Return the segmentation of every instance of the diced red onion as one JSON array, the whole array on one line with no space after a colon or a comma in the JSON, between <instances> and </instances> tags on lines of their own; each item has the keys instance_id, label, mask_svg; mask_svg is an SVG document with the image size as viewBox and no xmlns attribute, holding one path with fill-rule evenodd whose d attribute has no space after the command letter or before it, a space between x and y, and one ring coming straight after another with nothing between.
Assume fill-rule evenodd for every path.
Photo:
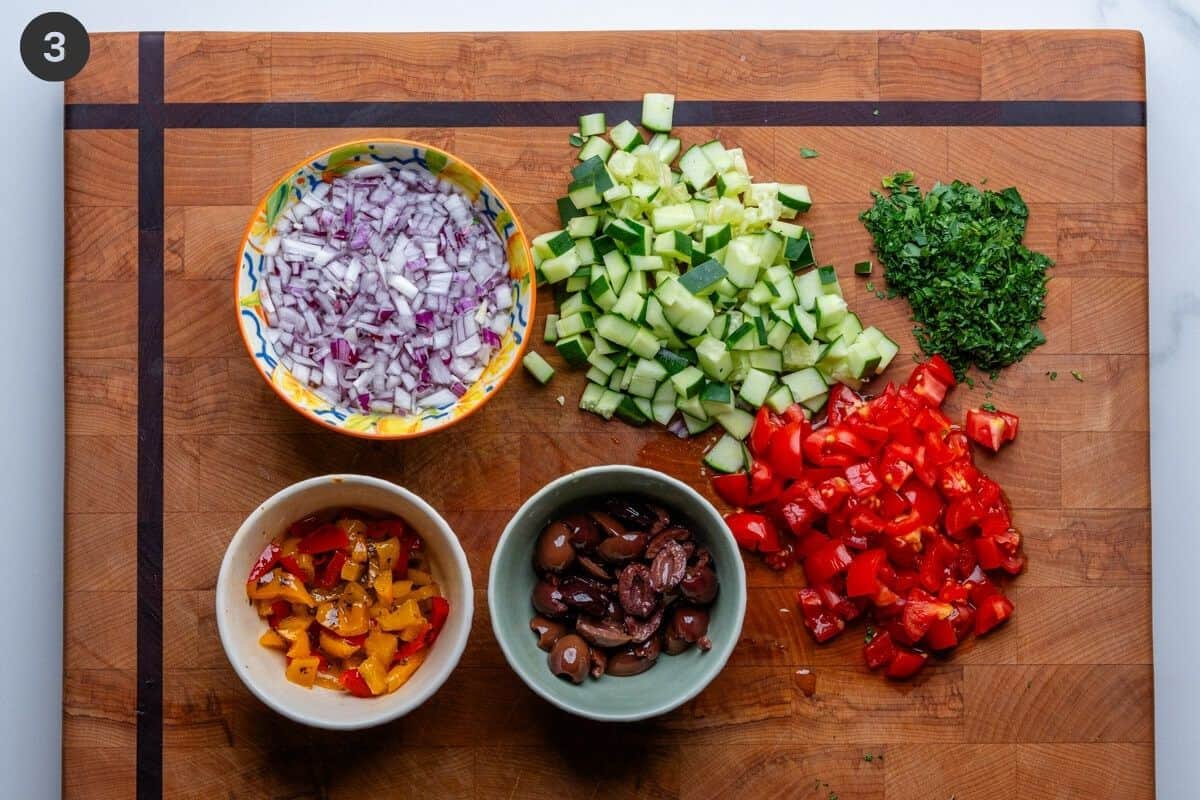
<instances>
[{"instance_id":1,"label":"diced red onion","mask_svg":"<svg viewBox=\"0 0 1200 800\"><path fill-rule=\"evenodd\" d=\"M503 243L458 188L423 171L371 163L315 187L281 215L275 225L276 236L264 244L266 274L259 291L268 325L265 336L293 377L333 404L365 411L406 414L451 403L478 379L511 323L512 292Z\"/></svg>"}]
</instances>

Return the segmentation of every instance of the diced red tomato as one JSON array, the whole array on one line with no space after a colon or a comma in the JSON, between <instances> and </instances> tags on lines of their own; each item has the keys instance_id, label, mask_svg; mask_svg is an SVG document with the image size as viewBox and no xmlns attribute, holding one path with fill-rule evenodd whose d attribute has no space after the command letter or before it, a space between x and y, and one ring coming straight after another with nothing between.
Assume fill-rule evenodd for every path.
<instances>
[{"instance_id":1,"label":"diced red tomato","mask_svg":"<svg viewBox=\"0 0 1200 800\"><path fill-rule=\"evenodd\" d=\"M804 461L804 443L809 434L810 427L806 419L787 423L774 433L770 441L767 459L774 473L783 478L797 479L803 477L805 472Z\"/></svg>"},{"instance_id":2,"label":"diced red tomato","mask_svg":"<svg viewBox=\"0 0 1200 800\"><path fill-rule=\"evenodd\" d=\"M764 515L750 512L740 512L726 515L725 520L738 544L745 549L768 553L777 551L780 547L780 541L778 532L773 522Z\"/></svg>"},{"instance_id":3,"label":"diced red tomato","mask_svg":"<svg viewBox=\"0 0 1200 800\"><path fill-rule=\"evenodd\" d=\"M1003 623L1012 615L1014 607L1011 601L1002 594L996 593L987 598L977 606L977 615L975 621L975 635L981 636Z\"/></svg>"},{"instance_id":4,"label":"diced red tomato","mask_svg":"<svg viewBox=\"0 0 1200 800\"><path fill-rule=\"evenodd\" d=\"M871 640L864 645L863 652L865 662L869 669L874 670L888 665L897 653L890 635L886 630L875 634Z\"/></svg>"},{"instance_id":5,"label":"diced red tomato","mask_svg":"<svg viewBox=\"0 0 1200 800\"><path fill-rule=\"evenodd\" d=\"M749 474L745 472L713 476L712 483L714 490L725 502L734 507L743 508L749 506L750 486Z\"/></svg>"},{"instance_id":6,"label":"diced red tomato","mask_svg":"<svg viewBox=\"0 0 1200 800\"><path fill-rule=\"evenodd\" d=\"M966 416L966 431L969 438L976 443L997 453L1005 442L1013 440L1007 436L1007 421L997 413L985 411L980 409L969 409Z\"/></svg>"},{"instance_id":7,"label":"diced red tomato","mask_svg":"<svg viewBox=\"0 0 1200 800\"><path fill-rule=\"evenodd\" d=\"M1017 415L1001 411L997 411L998 415L1004 420L1006 426L1005 431L1005 440L1010 442L1015 440L1019 429L1019 418Z\"/></svg>"},{"instance_id":8,"label":"diced red tomato","mask_svg":"<svg viewBox=\"0 0 1200 800\"><path fill-rule=\"evenodd\" d=\"M846 570L852 562L852 557L842 540L830 540L818 550L807 557L804 564L805 573L810 585L825 582Z\"/></svg>"},{"instance_id":9,"label":"diced red tomato","mask_svg":"<svg viewBox=\"0 0 1200 800\"><path fill-rule=\"evenodd\" d=\"M861 498L876 494L882 486L882 482L869 462L861 462L847 467L845 472L850 491L856 497Z\"/></svg>"},{"instance_id":10,"label":"diced red tomato","mask_svg":"<svg viewBox=\"0 0 1200 800\"><path fill-rule=\"evenodd\" d=\"M988 577L987 571L1021 572L1025 565L1020 535L999 485L981 473L974 463L971 438L940 409L947 391L957 384L952 368L937 356L916 368L905 385L890 384L868 401L843 384L832 388L824 418L813 429L799 405L778 416L760 409L747 444L756 457L745 474L715 476L713 490L727 502L744 510L726 517L741 546L762 552L769 568L782 570L797 562L804 570L809 585L796 594L804 625L816 641L825 642L841 633L848 622L866 613L877 631L863 649L867 665L897 679L912 676L925 665L928 651L949 651L970 635L988 632L1012 615L1012 604ZM1010 441L1020 423L1013 414L993 412L1003 426L1001 441Z\"/></svg>"},{"instance_id":11,"label":"diced red tomato","mask_svg":"<svg viewBox=\"0 0 1200 800\"><path fill-rule=\"evenodd\" d=\"M758 411L748 439L748 445L752 454L757 458L762 458L766 457L770 443L774 435L783 425L783 421L766 406L762 406Z\"/></svg>"},{"instance_id":12,"label":"diced red tomato","mask_svg":"<svg viewBox=\"0 0 1200 800\"><path fill-rule=\"evenodd\" d=\"M880 569L887 557L886 551L882 549L871 549L854 556L847 573L846 588L848 597L875 597L878 593L880 586L878 576Z\"/></svg>"},{"instance_id":13,"label":"diced red tomato","mask_svg":"<svg viewBox=\"0 0 1200 800\"><path fill-rule=\"evenodd\" d=\"M782 418L784 422L794 422L808 419L808 416L804 408L800 404L796 403L788 407L783 413Z\"/></svg>"},{"instance_id":14,"label":"diced red tomato","mask_svg":"<svg viewBox=\"0 0 1200 800\"><path fill-rule=\"evenodd\" d=\"M827 417L830 425L837 425L864 404L862 398L848 386L838 383L831 389L827 402Z\"/></svg>"},{"instance_id":15,"label":"diced red tomato","mask_svg":"<svg viewBox=\"0 0 1200 800\"><path fill-rule=\"evenodd\" d=\"M924 404L935 407L940 407L944 400L949 387L934 374L926 363L917 367L910 376L907 386Z\"/></svg>"},{"instance_id":16,"label":"diced red tomato","mask_svg":"<svg viewBox=\"0 0 1200 800\"><path fill-rule=\"evenodd\" d=\"M949 388L954 388L957 384L957 380L953 369L947 361L939 354L935 354L929 360L925 362L924 366L939 380Z\"/></svg>"},{"instance_id":17,"label":"diced red tomato","mask_svg":"<svg viewBox=\"0 0 1200 800\"><path fill-rule=\"evenodd\" d=\"M889 663L885 673L889 678L900 679L910 678L922 669L928 658L927 654L920 653L902 648L896 648L895 654Z\"/></svg>"}]
</instances>

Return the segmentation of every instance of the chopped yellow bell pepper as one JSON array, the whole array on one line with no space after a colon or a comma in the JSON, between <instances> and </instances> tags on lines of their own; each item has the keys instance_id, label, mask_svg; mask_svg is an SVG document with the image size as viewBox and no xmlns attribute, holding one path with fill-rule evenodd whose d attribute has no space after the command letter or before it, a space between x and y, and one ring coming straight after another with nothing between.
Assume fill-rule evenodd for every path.
<instances>
[{"instance_id":1,"label":"chopped yellow bell pepper","mask_svg":"<svg viewBox=\"0 0 1200 800\"><path fill-rule=\"evenodd\" d=\"M412 600L407 600L389 613L379 617L378 621L381 628L388 631L394 631L420 624L425 621L416 602Z\"/></svg>"},{"instance_id":2,"label":"chopped yellow bell pepper","mask_svg":"<svg viewBox=\"0 0 1200 800\"><path fill-rule=\"evenodd\" d=\"M290 573L282 572L279 576L279 587L278 598L293 603L298 603L310 607L316 606L316 602L304 586L302 582Z\"/></svg>"},{"instance_id":3,"label":"chopped yellow bell pepper","mask_svg":"<svg viewBox=\"0 0 1200 800\"><path fill-rule=\"evenodd\" d=\"M363 564L351 560L347 560L342 567L340 575L341 579L353 582L358 580L362 573L363 569Z\"/></svg>"},{"instance_id":4,"label":"chopped yellow bell pepper","mask_svg":"<svg viewBox=\"0 0 1200 800\"><path fill-rule=\"evenodd\" d=\"M348 536L359 536L365 532L367 526L364 521L354 518L345 518L338 521L336 524L346 532Z\"/></svg>"},{"instance_id":5,"label":"chopped yellow bell pepper","mask_svg":"<svg viewBox=\"0 0 1200 800\"><path fill-rule=\"evenodd\" d=\"M343 591L344 602L350 604L358 604L365 605L370 603L370 599L362 586L356 583L351 583L346 586Z\"/></svg>"},{"instance_id":6,"label":"chopped yellow bell pepper","mask_svg":"<svg viewBox=\"0 0 1200 800\"><path fill-rule=\"evenodd\" d=\"M367 657L358 666L358 672L367 684L373 694L378 695L383 693L387 687L387 668L373 657Z\"/></svg>"},{"instance_id":7,"label":"chopped yellow bell pepper","mask_svg":"<svg viewBox=\"0 0 1200 800\"><path fill-rule=\"evenodd\" d=\"M400 664L393 666L386 675L386 687L388 692L394 692L407 682L419 667L424 659L424 653L416 653Z\"/></svg>"},{"instance_id":8,"label":"chopped yellow bell pepper","mask_svg":"<svg viewBox=\"0 0 1200 800\"><path fill-rule=\"evenodd\" d=\"M292 658L286 669L286 676L289 681L308 688L312 687L316 681L320 661L319 657L313 656Z\"/></svg>"},{"instance_id":9,"label":"chopped yellow bell pepper","mask_svg":"<svg viewBox=\"0 0 1200 800\"><path fill-rule=\"evenodd\" d=\"M298 636L291 641L291 645L286 652L287 657L294 659L311 656L312 654L309 636L306 634Z\"/></svg>"},{"instance_id":10,"label":"chopped yellow bell pepper","mask_svg":"<svg viewBox=\"0 0 1200 800\"><path fill-rule=\"evenodd\" d=\"M247 595L251 600L271 602L279 597L280 585L278 578L279 570L272 570L257 581L248 581L246 585Z\"/></svg>"},{"instance_id":11,"label":"chopped yellow bell pepper","mask_svg":"<svg viewBox=\"0 0 1200 800\"><path fill-rule=\"evenodd\" d=\"M263 646L282 650L285 646L285 640L274 630L269 629L259 638L259 644Z\"/></svg>"},{"instance_id":12,"label":"chopped yellow bell pepper","mask_svg":"<svg viewBox=\"0 0 1200 800\"><path fill-rule=\"evenodd\" d=\"M339 680L335 676L324 673L318 673L315 683L319 687L336 691L345 691Z\"/></svg>"},{"instance_id":13,"label":"chopped yellow bell pepper","mask_svg":"<svg viewBox=\"0 0 1200 800\"><path fill-rule=\"evenodd\" d=\"M379 565L380 570L386 572L390 573L395 563L400 551L400 543L398 538L394 537L389 538L376 542L374 546Z\"/></svg>"},{"instance_id":14,"label":"chopped yellow bell pepper","mask_svg":"<svg viewBox=\"0 0 1200 800\"><path fill-rule=\"evenodd\" d=\"M434 579L430 573L421 570L409 568L407 577L412 580L415 585L420 586L426 585L432 583Z\"/></svg>"},{"instance_id":15,"label":"chopped yellow bell pepper","mask_svg":"<svg viewBox=\"0 0 1200 800\"><path fill-rule=\"evenodd\" d=\"M364 563L368 560L369 552L366 542L363 538L359 537L352 538L351 557L352 560L359 563Z\"/></svg>"},{"instance_id":16,"label":"chopped yellow bell pepper","mask_svg":"<svg viewBox=\"0 0 1200 800\"><path fill-rule=\"evenodd\" d=\"M381 603L386 606L390 606L393 601L393 588L392 575L390 570L382 571L375 577L373 587Z\"/></svg>"},{"instance_id":17,"label":"chopped yellow bell pepper","mask_svg":"<svg viewBox=\"0 0 1200 800\"><path fill-rule=\"evenodd\" d=\"M298 546L301 540L297 537L289 537L284 539L280 546L280 555L283 556L289 555L297 552Z\"/></svg>"},{"instance_id":18,"label":"chopped yellow bell pepper","mask_svg":"<svg viewBox=\"0 0 1200 800\"><path fill-rule=\"evenodd\" d=\"M399 635L400 639L406 642L410 642L424 635L430 627L428 623L420 623L420 624L409 626L404 628L399 631Z\"/></svg>"},{"instance_id":19,"label":"chopped yellow bell pepper","mask_svg":"<svg viewBox=\"0 0 1200 800\"><path fill-rule=\"evenodd\" d=\"M368 655L382 664L390 664L398 647L397 636L374 629L368 636L365 643L365 649Z\"/></svg>"},{"instance_id":20,"label":"chopped yellow bell pepper","mask_svg":"<svg viewBox=\"0 0 1200 800\"><path fill-rule=\"evenodd\" d=\"M408 594L413 590L413 582L410 580L393 581L393 601L402 601L406 599Z\"/></svg>"},{"instance_id":21,"label":"chopped yellow bell pepper","mask_svg":"<svg viewBox=\"0 0 1200 800\"><path fill-rule=\"evenodd\" d=\"M359 645L337 636L333 635L323 629L319 635L319 640L320 648L328 654L337 658L347 658L359 650Z\"/></svg>"},{"instance_id":22,"label":"chopped yellow bell pepper","mask_svg":"<svg viewBox=\"0 0 1200 800\"><path fill-rule=\"evenodd\" d=\"M436 584L428 584L408 594L406 599L418 602L438 596L440 596L440 591Z\"/></svg>"}]
</instances>

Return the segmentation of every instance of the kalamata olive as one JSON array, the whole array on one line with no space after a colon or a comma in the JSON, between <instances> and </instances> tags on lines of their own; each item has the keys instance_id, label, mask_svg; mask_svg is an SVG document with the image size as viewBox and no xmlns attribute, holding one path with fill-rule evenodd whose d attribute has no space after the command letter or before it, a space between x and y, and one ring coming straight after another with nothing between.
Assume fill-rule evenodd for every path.
<instances>
[{"instance_id":1,"label":"kalamata olive","mask_svg":"<svg viewBox=\"0 0 1200 800\"><path fill-rule=\"evenodd\" d=\"M568 608L564 601L562 591L558 586L547 581L539 581L535 586L532 593L532 603L534 607L540 614L553 618L562 617L568 612Z\"/></svg>"},{"instance_id":2,"label":"kalamata olive","mask_svg":"<svg viewBox=\"0 0 1200 800\"><path fill-rule=\"evenodd\" d=\"M657 661L659 650L656 640L652 639L646 645L634 646L624 648L609 656L607 667L607 673L616 676L630 676L639 674L653 667Z\"/></svg>"},{"instance_id":3,"label":"kalamata olive","mask_svg":"<svg viewBox=\"0 0 1200 800\"><path fill-rule=\"evenodd\" d=\"M577 556L576 563L586 572L598 579L605 581L613 581L613 575L600 563L588 556L582 554Z\"/></svg>"},{"instance_id":4,"label":"kalamata olive","mask_svg":"<svg viewBox=\"0 0 1200 800\"><path fill-rule=\"evenodd\" d=\"M631 615L625 617L625 630L634 642L640 644L648 641L661 629L664 613L664 608L657 608L650 616L643 620Z\"/></svg>"},{"instance_id":5,"label":"kalamata olive","mask_svg":"<svg viewBox=\"0 0 1200 800\"><path fill-rule=\"evenodd\" d=\"M657 594L652 587L650 571L643 563L633 563L624 567L619 576L618 588L620 604L626 613L638 617L646 617L651 613L657 604Z\"/></svg>"},{"instance_id":6,"label":"kalamata olive","mask_svg":"<svg viewBox=\"0 0 1200 800\"><path fill-rule=\"evenodd\" d=\"M706 636L709 623L709 615L706 610L688 606L680 606L673 611L670 622L669 635L693 643L698 641Z\"/></svg>"},{"instance_id":7,"label":"kalamata olive","mask_svg":"<svg viewBox=\"0 0 1200 800\"><path fill-rule=\"evenodd\" d=\"M603 650L593 647L590 651L590 673L592 677L598 679L605 673L607 666L607 656Z\"/></svg>"},{"instance_id":8,"label":"kalamata olive","mask_svg":"<svg viewBox=\"0 0 1200 800\"><path fill-rule=\"evenodd\" d=\"M609 514L599 511L593 511L589 513L603 535L610 537L625 535L626 529L624 525Z\"/></svg>"},{"instance_id":9,"label":"kalamata olive","mask_svg":"<svg viewBox=\"0 0 1200 800\"><path fill-rule=\"evenodd\" d=\"M566 625L561 622L552 620L544 616L538 615L531 620L530 627L538 636L538 647L545 651L550 651L557 640L566 633Z\"/></svg>"},{"instance_id":10,"label":"kalamata olive","mask_svg":"<svg viewBox=\"0 0 1200 800\"><path fill-rule=\"evenodd\" d=\"M551 522L538 537L535 552L535 563L538 568L545 571L559 573L566 569L575 560L576 552L570 540L570 532L567 526L561 522Z\"/></svg>"},{"instance_id":11,"label":"kalamata olive","mask_svg":"<svg viewBox=\"0 0 1200 800\"><path fill-rule=\"evenodd\" d=\"M654 515L655 520L651 525L649 529L649 534L654 535L665 529L671 525L671 518L669 512L662 507L652 503L647 503L648 510Z\"/></svg>"},{"instance_id":12,"label":"kalamata olive","mask_svg":"<svg viewBox=\"0 0 1200 800\"><path fill-rule=\"evenodd\" d=\"M596 547L603 538L603 535L591 517L583 513L574 513L564 516L561 521L571 531L571 542L579 550L590 550Z\"/></svg>"},{"instance_id":13,"label":"kalamata olive","mask_svg":"<svg viewBox=\"0 0 1200 800\"><path fill-rule=\"evenodd\" d=\"M716 574L712 567L706 564L698 567L690 567L686 570L683 578L679 585L680 591L684 598L694 603L705 605L712 603L718 592L718 583Z\"/></svg>"},{"instance_id":14,"label":"kalamata olive","mask_svg":"<svg viewBox=\"0 0 1200 800\"><path fill-rule=\"evenodd\" d=\"M617 496L606 499L604 504L610 515L616 518L629 527L647 528L656 521L656 516L646 508L643 504L626 497Z\"/></svg>"},{"instance_id":15,"label":"kalamata olive","mask_svg":"<svg viewBox=\"0 0 1200 800\"><path fill-rule=\"evenodd\" d=\"M582 683L591 668L590 649L586 642L579 636L574 634L567 634L559 639L555 644L549 655L549 666L554 675L568 679L577 684Z\"/></svg>"},{"instance_id":16,"label":"kalamata olive","mask_svg":"<svg viewBox=\"0 0 1200 800\"><path fill-rule=\"evenodd\" d=\"M653 559L649 569L649 585L652 590L659 593L663 593L675 588L684 577L687 560L687 555L679 543L673 540L668 540Z\"/></svg>"},{"instance_id":17,"label":"kalamata olive","mask_svg":"<svg viewBox=\"0 0 1200 800\"><path fill-rule=\"evenodd\" d=\"M669 625L664 632L664 645L666 652L670 655L677 655L683 652L693 645L685 639L674 635L673 634Z\"/></svg>"},{"instance_id":18,"label":"kalamata olive","mask_svg":"<svg viewBox=\"0 0 1200 800\"><path fill-rule=\"evenodd\" d=\"M565 579L560 583L559 588L562 594L562 601L569 607L591 616L602 617L607 614L611 603L608 587L596 580L581 576L572 576Z\"/></svg>"},{"instance_id":19,"label":"kalamata olive","mask_svg":"<svg viewBox=\"0 0 1200 800\"><path fill-rule=\"evenodd\" d=\"M634 639L623 627L614 622L580 617L576 624L576 632L591 644L600 647L619 647L630 643Z\"/></svg>"},{"instance_id":20,"label":"kalamata olive","mask_svg":"<svg viewBox=\"0 0 1200 800\"><path fill-rule=\"evenodd\" d=\"M628 531L618 535L610 536L603 540L597 548L597 552L603 559L612 563L622 563L637 557L644 553L646 542L646 538L643 533L636 531Z\"/></svg>"},{"instance_id":21,"label":"kalamata olive","mask_svg":"<svg viewBox=\"0 0 1200 800\"><path fill-rule=\"evenodd\" d=\"M663 530L652 536L647 546L645 554L647 558L653 559L668 541L684 542L690 540L691 536L691 532L685 528L677 527L671 527Z\"/></svg>"}]
</instances>

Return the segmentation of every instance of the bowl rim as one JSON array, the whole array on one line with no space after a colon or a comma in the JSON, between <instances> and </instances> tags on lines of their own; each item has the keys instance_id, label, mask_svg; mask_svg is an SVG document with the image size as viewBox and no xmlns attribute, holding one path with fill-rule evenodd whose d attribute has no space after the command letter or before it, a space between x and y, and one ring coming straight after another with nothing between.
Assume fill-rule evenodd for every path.
<instances>
[{"instance_id":1,"label":"bowl rim","mask_svg":"<svg viewBox=\"0 0 1200 800\"><path fill-rule=\"evenodd\" d=\"M472 164L458 156L434 145L401 137L371 137L343 141L310 154L290 167L273 182L254 208L240 238L233 274L233 300L239 335L249 356L254 361L255 351L240 320L239 286L242 256L259 213L263 211L272 193L285 181L312 162L339 149L362 144L398 144L439 153L463 167L493 194L510 216L515 227L529 267L529 298L527 334L516 344L512 364L497 377L494 390L484 395L475 406L458 415L449 417L435 425L417 430L388 433L354 430L324 419L293 401L255 364L255 370L282 401L296 412L325 429L365 440L392 441L419 438L445 429L468 418L481 409L501 390L520 365L530 339L529 331L536 317L537 286L531 246L523 226L517 217L513 206L494 184Z\"/></svg>"},{"instance_id":2,"label":"bowl rim","mask_svg":"<svg viewBox=\"0 0 1200 800\"><path fill-rule=\"evenodd\" d=\"M247 516L227 544L216 579L214 603L219 638L230 667L250 692L269 708L292 721L311 727L328 730L357 730L378 726L407 715L422 705L442 687L457 667L470 639L474 618L474 586L469 564L457 534L434 507L414 492L390 481L367 475L348 473L335 473L311 477L284 487L262 501ZM442 670L428 672L427 684L404 702L391 707L380 705L375 714L344 722L317 719L272 697L238 667L231 651L232 643L238 636L221 605L222 587L237 579L235 570L241 566L234 563L234 545L256 534L260 517L270 508L295 493L301 493L313 487L339 481L343 483L365 485L398 495L410 502L433 522L436 529L448 541L452 564L442 564L442 570L453 569L463 585L465 601L456 612L467 615L467 623L458 638L443 636L438 638L451 652ZM364 712L369 712L374 706L364 702ZM413 680L423 672L418 668ZM281 670L278 680L286 680Z\"/></svg>"},{"instance_id":3,"label":"bowl rim","mask_svg":"<svg viewBox=\"0 0 1200 800\"><path fill-rule=\"evenodd\" d=\"M699 695L724 669L740 638L744 623L747 601L747 587L744 569L739 562L736 572L739 576L736 595L733 599L736 627L732 634L732 644L723 652L715 653L707 679L690 687L683 693L634 712L596 712L574 706L528 679L512 651L508 638L510 632L502 630L496 614L489 612L493 633L510 667L533 692L555 706L574 715L601 722L634 722L656 717L676 709ZM546 484L528 498L512 516L494 547L488 575L487 597L489 609L495 608L499 587L496 573L501 551L515 535L517 521L522 518L536 501L574 480L615 472L627 472L660 480L682 491L715 520L721 521L714 535L723 537L737 553L737 544L718 511L708 499L684 482L662 471L634 465L608 464L587 467L564 474Z\"/></svg>"}]
</instances>

